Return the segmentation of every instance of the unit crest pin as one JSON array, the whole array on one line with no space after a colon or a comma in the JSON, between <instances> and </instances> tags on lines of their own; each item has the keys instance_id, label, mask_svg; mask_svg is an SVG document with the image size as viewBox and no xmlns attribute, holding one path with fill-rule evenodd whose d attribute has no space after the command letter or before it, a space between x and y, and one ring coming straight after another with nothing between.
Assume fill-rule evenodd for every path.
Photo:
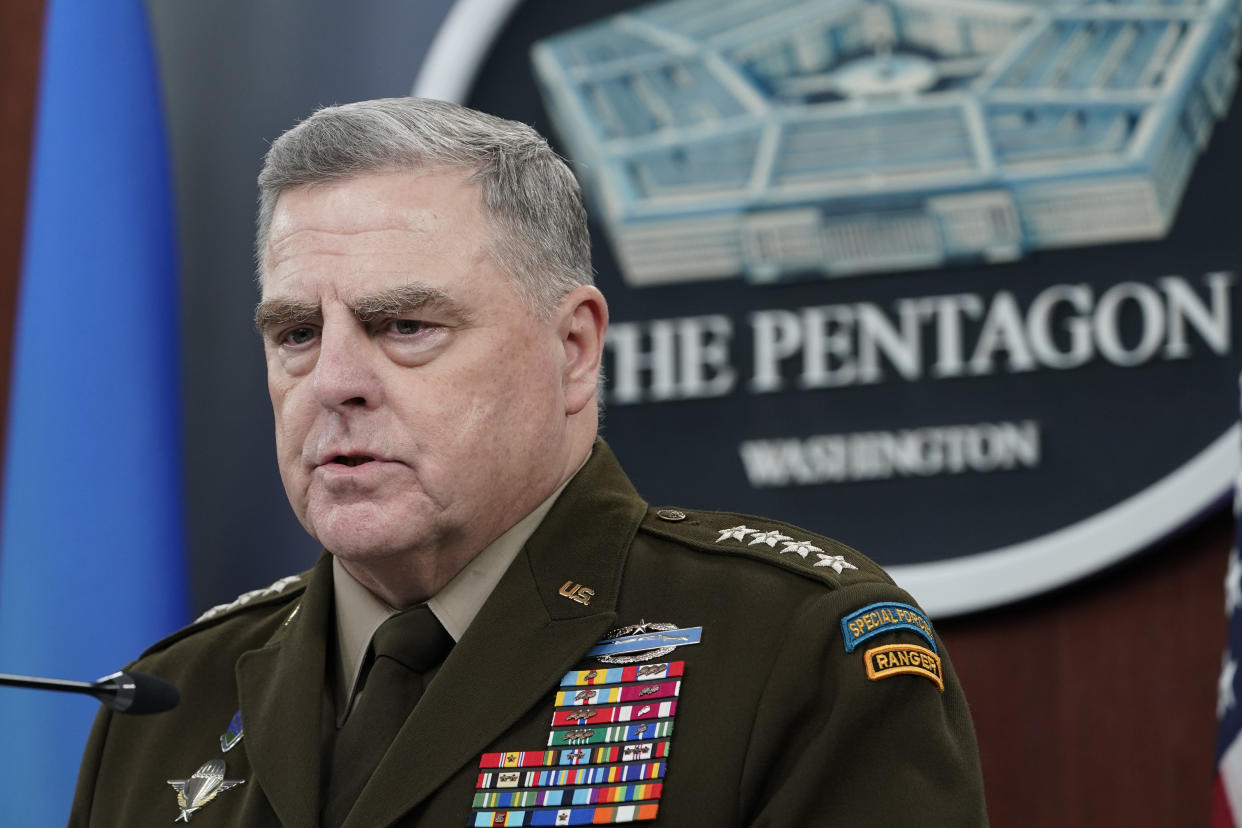
<instances>
[{"instance_id":1,"label":"unit crest pin","mask_svg":"<svg viewBox=\"0 0 1242 828\"><path fill-rule=\"evenodd\" d=\"M232 718L224 733L220 737L220 744L222 752L226 753L242 741L244 733L244 729L240 710L237 711Z\"/></svg>"}]
</instances>

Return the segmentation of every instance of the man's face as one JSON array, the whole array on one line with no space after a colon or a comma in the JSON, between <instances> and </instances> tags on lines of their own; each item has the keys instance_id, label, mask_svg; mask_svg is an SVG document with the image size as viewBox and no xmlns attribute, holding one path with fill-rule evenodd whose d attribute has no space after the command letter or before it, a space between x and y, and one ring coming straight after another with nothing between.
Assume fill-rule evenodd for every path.
<instances>
[{"instance_id":1,"label":"man's face","mask_svg":"<svg viewBox=\"0 0 1242 828\"><path fill-rule=\"evenodd\" d=\"M336 556L362 564L412 552L457 567L538 504L565 475L566 407L562 385L565 361L563 313L544 323L537 320L484 250L488 235L476 185L464 183L464 171L445 168L367 175L337 183L296 188L282 193L273 216L257 320L264 339L280 471L292 508L308 531Z\"/></svg>"}]
</instances>

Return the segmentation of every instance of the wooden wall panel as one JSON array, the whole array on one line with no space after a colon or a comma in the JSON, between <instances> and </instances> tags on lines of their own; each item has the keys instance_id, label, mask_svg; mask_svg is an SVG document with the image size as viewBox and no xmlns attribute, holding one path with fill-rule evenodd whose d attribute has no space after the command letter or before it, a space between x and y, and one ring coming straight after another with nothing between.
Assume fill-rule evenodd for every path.
<instances>
[{"instance_id":1,"label":"wooden wall panel","mask_svg":"<svg viewBox=\"0 0 1242 828\"><path fill-rule=\"evenodd\" d=\"M3 0L0 4L0 435L7 433L5 429L17 288L20 273L30 154L34 128L43 22L44 0ZM4 459L4 439L0 437L0 469Z\"/></svg>"},{"instance_id":2,"label":"wooden wall panel","mask_svg":"<svg viewBox=\"0 0 1242 828\"><path fill-rule=\"evenodd\" d=\"M1223 580L1235 527L1228 509L1219 509L1193 528L1094 578L1025 603L937 624L968 693L980 742L992 824L998 828L1133 826L1207 827L1213 770L1216 684L1225 637Z\"/></svg>"}]
</instances>

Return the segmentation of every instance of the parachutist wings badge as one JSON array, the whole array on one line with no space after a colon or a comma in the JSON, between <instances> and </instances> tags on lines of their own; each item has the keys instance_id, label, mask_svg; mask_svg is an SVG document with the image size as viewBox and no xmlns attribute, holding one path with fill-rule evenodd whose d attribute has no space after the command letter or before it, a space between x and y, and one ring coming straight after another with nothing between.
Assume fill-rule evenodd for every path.
<instances>
[{"instance_id":1,"label":"parachutist wings badge","mask_svg":"<svg viewBox=\"0 0 1242 828\"><path fill-rule=\"evenodd\" d=\"M226 763L220 759L213 759L203 764L189 779L167 780L168 784L176 791L178 805L182 812L173 822L189 822L191 816L221 793L245 782L240 779L225 779Z\"/></svg>"}]
</instances>

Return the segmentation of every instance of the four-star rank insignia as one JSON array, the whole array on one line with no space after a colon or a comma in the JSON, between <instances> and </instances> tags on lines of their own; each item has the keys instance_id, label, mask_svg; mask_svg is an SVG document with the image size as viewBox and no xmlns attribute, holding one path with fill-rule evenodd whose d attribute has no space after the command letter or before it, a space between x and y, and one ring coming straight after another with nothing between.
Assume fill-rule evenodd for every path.
<instances>
[{"instance_id":1,"label":"four-star rank insignia","mask_svg":"<svg viewBox=\"0 0 1242 828\"><path fill-rule=\"evenodd\" d=\"M793 553L805 561L810 553L815 553L818 560L810 566L815 567L829 567L839 574L847 570L857 570L857 566L849 561L842 555L829 555L809 540L800 540L782 533L778 530L761 531L742 524L734 527L715 529L719 536L716 540L717 544L727 541L738 541L748 546L763 545L775 550L780 554ZM781 543L781 548L776 550L777 543Z\"/></svg>"},{"instance_id":2,"label":"four-star rank insignia","mask_svg":"<svg viewBox=\"0 0 1242 828\"><path fill-rule=\"evenodd\" d=\"M188 779L166 780L168 784L175 790L180 814L173 822L189 822L191 816L222 792L244 783L241 779L225 779L226 763L221 759L213 759L206 762Z\"/></svg>"}]
</instances>

